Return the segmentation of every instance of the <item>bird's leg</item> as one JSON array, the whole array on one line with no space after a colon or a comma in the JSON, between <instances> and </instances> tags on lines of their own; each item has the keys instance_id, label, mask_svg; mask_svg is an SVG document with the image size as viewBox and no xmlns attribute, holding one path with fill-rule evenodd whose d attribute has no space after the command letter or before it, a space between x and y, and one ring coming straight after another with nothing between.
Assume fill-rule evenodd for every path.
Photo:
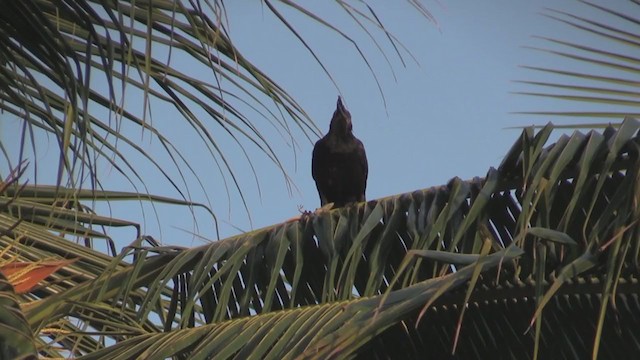
<instances>
[{"instance_id":1,"label":"bird's leg","mask_svg":"<svg viewBox=\"0 0 640 360\"><path fill-rule=\"evenodd\" d=\"M298 210L300 213L300 215L295 216L285 221L285 223L287 223L301 220L305 220L309 218L312 214L312 212L307 210L304 210L304 206L302 205L298 205Z\"/></svg>"},{"instance_id":2,"label":"bird's leg","mask_svg":"<svg viewBox=\"0 0 640 360\"><path fill-rule=\"evenodd\" d=\"M331 202L324 205L312 212L313 211L304 210L304 207L301 205L298 206L298 210L300 213L300 215L295 216L285 221L285 223L293 222L298 221L305 221L309 219L314 216L320 215L324 213L328 212L333 209L335 203Z\"/></svg>"}]
</instances>

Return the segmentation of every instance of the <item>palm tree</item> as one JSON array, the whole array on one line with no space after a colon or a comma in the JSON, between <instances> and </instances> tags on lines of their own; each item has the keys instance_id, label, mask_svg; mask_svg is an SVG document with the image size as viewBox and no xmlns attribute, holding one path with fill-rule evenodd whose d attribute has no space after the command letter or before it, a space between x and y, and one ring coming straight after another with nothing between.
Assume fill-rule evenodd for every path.
<instances>
[{"instance_id":1,"label":"palm tree","mask_svg":"<svg viewBox=\"0 0 640 360\"><path fill-rule=\"evenodd\" d=\"M616 128L563 136L553 144L546 143L554 126L524 130L498 168L489 170L485 177L466 181L455 178L444 186L420 190L305 217L197 247L162 246L141 232L138 224L93 212L87 202L138 199L206 207L190 200L102 190L94 159L100 157L134 180L139 175L113 143L126 143L155 165L153 157L114 129L124 120L154 134L177 160L182 156L144 116L136 116L115 101L118 86L108 85L109 97L90 89L82 64L90 64L110 78L141 89L147 97L167 101L183 111L186 119L210 145L224 169L227 160L192 111L194 103L233 135L249 137L278 164L265 138L226 100L233 95L183 75L132 45L132 33L184 51L213 68L216 75L262 93L289 114L303 134L315 131L295 101L233 48L220 25L195 9L181 7L171 2L102 4L100 10L84 2L30 1L2 3L0 38L3 42L2 109L23 118L25 133L45 130L55 136L61 153L56 185L48 186L23 182L26 166L20 158L0 186L0 253L5 276L0 274L0 352L2 358L79 357L90 359L311 358L545 358L623 357L640 353L638 336L633 330L638 321L638 230L639 122L629 117ZM137 228L138 238L118 254L108 229L123 226ZM89 103L112 110L119 122L111 124L89 114ZM38 271L50 274L45 285L35 286ZM26 263L23 271L8 272L9 264ZM36 81L35 72L47 76L47 81ZM140 81L126 74L140 73Z\"/></svg>"}]
</instances>

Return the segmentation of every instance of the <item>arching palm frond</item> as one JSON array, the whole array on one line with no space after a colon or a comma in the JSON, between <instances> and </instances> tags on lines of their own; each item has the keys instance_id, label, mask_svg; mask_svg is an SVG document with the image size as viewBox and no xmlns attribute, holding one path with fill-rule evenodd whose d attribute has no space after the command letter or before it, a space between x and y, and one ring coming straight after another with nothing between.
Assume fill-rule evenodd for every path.
<instances>
[{"instance_id":1,"label":"arching palm frond","mask_svg":"<svg viewBox=\"0 0 640 360\"><path fill-rule=\"evenodd\" d=\"M202 139L215 157L223 157L213 136L211 121L233 134L246 136L271 156L275 155L256 128L252 126L230 100L236 95L220 85L223 80L236 85L240 91L262 93L286 110L307 131L311 125L301 108L271 80L241 55L226 36L221 22L215 22L202 9L171 2L144 3L140 2L54 2L33 0L22 2L3 1L2 31L3 57L1 96L3 110L24 119L29 135L42 130L55 136L61 155L58 181L77 188L87 176L94 188L100 180L95 172L96 158L104 158L127 176L139 176L116 145L125 146L152 162L166 176L154 157L121 132L121 128L133 127L158 139L174 160L185 156L171 145L166 133L155 126L149 115L152 101L165 102L175 107L195 131L194 136ZM189 54L196 67L210 68L210 79L193 78L193 72L172 69L172 56L178 57ZM125 101L129 96L139 96L143 103L136 106ZM222 16L216 2L212 11ZM62 179L63 170L71 175Z\"/></svg>"},{"instance_id":2,"label":"arching palm frond","mask_svg":"<svg viewBox=\"0 0 640 360\"><path fill-rule=\"evenodd\" d=\"M123 252L115 263L99 260L85 265L95 269L85 278L60 277L69 285L59 293L32 294L39 300L24 306L25 316L40 339L43 354L60 355L55 346L63 346L77 356L120 359L139 356L155 359L220 357L309 358L355 357L386 358L399 354L406 358L422 358L426 354L445 359L455 349L454 358L552 358L617 357L640 353L635 327L640 311L637 280L639 273L638 178L640 169L639 122L629 118L617 129L561 136L556 143L545 146L553 127L549 125L536 134L527 128L497 169L491 169L485 177L467 181L455 179L445 186L421 190L310 216L299 221L277 225L196 248L143 246L142 238ZM24 240L33 251L50 251L45 243Z\"/></svg>"},{"instance_id":3,"label":"arching palm frond","mask_svg":"<svg viewBox=\"0 0 640 360\"><path fill-rule=\"evenodd\" d=\"M640 59L637 55L640 48L640 18L636 15L640 10L640 3L633 1L615 4L600 4L588 1L579 1L585 5L574 10L592 10L598 17L557 10L547 10L545 15L578 32L584 39L578 40L544 36L538 37L547 43L546 47L536 49L550 54L555 57L555 61L566 62L565 66L528 65L524 67L534 71L537 78L520 82L529 85L533 90L521 91L517 93L572 102L581 105L559 111L539 110L522 112L528 114L580 117L585 118L614 118L619 122L626 116L640 117ZM608 123L598 124L580 125L580 127L606 127Z\"/></svg>"},{"instance_id":4,"label":"arching palm frond","mask_svg":"<svg viewBox=\"0 0 640 360\"><path fill-rule=\"evenodd\" d=\"M229 144L235 144L244 152L247 145L262 153L282 171L286 183L289 179L267 131L273 129L293 145L301 138L311 139L318 132L316 126L291 96L242 54L229 37L227 12L223 1L215 0L201 2L173 1L142 2L66 1L27 0L1 2L3 10L0 16L0 110L21 120L12 141L21 144L7 161L23 165L25 159L32 158L32 181L37 181L37 161L43 151L42 139L50 135L54 145L52 162L59 161L57 176L49 176L45 181L72 188L104 189L103 175L98 173L99 164L106 164L142 193L149 193L145 185L149 180L133 158L144 160L182 199L190 199L187 178L198 177L188 153L191 149L175 145L175 133L188 132L219 168L219 174L244 198L229 153ZM384 27L371 7L364 13L361 5L340 1L338 5L367 32L369 28L381 32L397 48L401 45ZM287 1L278 1L313 21L318 21L352 43L358 49L357 44L334 23L323 19L301 6ZM157 151L140 145L139 134L158 142ZM266 1L273 13L295 32L275 5ZM175 109L175 119L167 119L166 109ZM254 151L247 151L247 159L251 166ZM362 51L356 50L367 65L368 61ZM0 144L4 154L11 144ZM312 47L299 38L312 52Z\"/></svg>"}]
</instances>

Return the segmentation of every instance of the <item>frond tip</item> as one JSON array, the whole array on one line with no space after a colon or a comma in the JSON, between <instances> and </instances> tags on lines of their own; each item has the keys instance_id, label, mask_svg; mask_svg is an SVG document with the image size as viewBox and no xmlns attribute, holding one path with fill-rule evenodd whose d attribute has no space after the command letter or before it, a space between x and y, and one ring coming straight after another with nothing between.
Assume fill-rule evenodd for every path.
<instances>
[{"instance_id":1,"label":"frond tip","mask_svg":"<svg viewBox=\"0 0 640 360\"><path fill-rule=\"evenodd\" d=\"M639 108L640 84L639 80L640 70L637 65L640 59L637 55L640 48L640 16L640 3L635 1L601 5L587 1L580 1L583 5L575 7L574 11L589 10L598 16L583 16L569 12L549 9L544 13L547 17L579 32L569 40L542 36L537 37L545 43L544 47L531 47L532 49L546 53L555 58L553 63L562 64L554 67L536 66L527 66L523 68L537 72L536 81L519 81L537 90L517 91L520 94L556 99L565 102L565 110L545 111L524 111L519 113L587 118L606 118L620 121L626 116L640 116Z\"/></svg>"}]
</instances>

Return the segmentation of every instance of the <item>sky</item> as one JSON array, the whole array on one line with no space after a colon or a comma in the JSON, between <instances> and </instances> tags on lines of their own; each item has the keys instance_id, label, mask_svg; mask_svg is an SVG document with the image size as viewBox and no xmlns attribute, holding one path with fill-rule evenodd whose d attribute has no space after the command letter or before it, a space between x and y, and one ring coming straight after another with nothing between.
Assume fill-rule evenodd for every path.
<instances>
[{"instance_id":1,"label":"sky","mask_svg":"<svg viewBox=\"0 0 640 360\"><path fill-rule=\"evenodd\" d=\"M384 95L383 99L368 67L351 44L330 31L299 16L285 7L278 7L320 58L338 84L338 90L307 51L268 9L249 1L227 3L231 38L244 55L259 66L298 100L324 134L327 130L337 96L342 95L353 117L354 134L364 142L370 167L366 199L373 199L444 184L456 176L465 179L485 175L489 167L498 165L521 131L510 127L545 123L556 119L512 114L518 111L557 108L563 104L511 93L522 89L513 80L527 80L539 75L523 69L518 65L548 66L562 60L524 47L545 45L532 35L556 36L561 33L573 36L570 28L539 14L546 7L580 11L577 1L425 1L425 5L438 21L435 25L404 2L377 1L372 3L384 24L414 56L417 62L404 52L405 68L378 32L378 38L391 64L391 68L362 31L332 2L301 2L319 15L335 21L361 46L379 80ZM295 160L288 148L281 154L298 190L288 194L279 175L268 163L258 168L262 192L261 201L250 204L253 228L258 228L280 222L298 214L298 204L311 211L320 205L310 170L312 143L301 137ZM250 229L241 208L234 206L230 222L244 230ZM255 199L255 190L248 184L247 191Z\"/></svg>"},{"instance_id":2,"label":"sky","mask_svg":"<svg viewBox=\"0 0 640 360\"><path fill-rule=\"evenodd\" d=\"M351 42L282 5L276 6L316 53L336 83L331 80L297 38L259 1L226 1L230 36L241 53L283 87L301 105L323 134L327 131L338 95L342 96L352 116L354 134L365 144L369 165L369 178L366 195L369 200L445 184L455 176L465 179L484 176L490 167L497 167L522 130L514 127L568 122L563 118L515 114L522 111L572 109L573 104L513 93L534 90L530 85L518 84L517 80L548 80L557 78L525 69L521 65L580 68L580 64L531 48L550 46L540 36L579 41L583 37L593 45L594 38L542 15L547 7L588 16L603 16L574 0L422 1L437 21L430 21L416 12L407 2L371 1L372 6L386 27L410 53L400 49L401 59L379 31L372 31L382 50L333 2L301 1L302 5L336 25L357 42L369 65L365 62ZM274 148L291 180L291 188L285 185L281 171L253 145L243 142L252 164L246 160L242 150L226 137L217 138L233 166L245 199L247 211L229 176L225 185L215 163L189 131L175 131L176 112L164 104L152 109L154 125L168 132L193 163L201 185L187 174L188 194L193 201L210 204L216 214L220 238L279 223L299 214L299 208L313 210L319 206L319 199L311 173L311 152L317 137L307 138L294 127L292 139L277 133L270 124L256 116L256 125ZM119 218L136 219L143 225L143 232L165 243L190 246L217 239L216 227L207 212L196 208L193 212L178 206L112 202L97 208ZM139 163L148 190L153 194L175 197L179 195L147 165ZM130 185L115 175L115 171L103 165L102 172L107 189L131 190ZM140 137L140 144L153 153L163 152L148 135ZM133 240L131 229L112 232L122 246ZM128 106L139 107L140 99L128 98ZM188 68L191 64L175 61L172 66ZM6 129L1 139L4 143L11 142ZM204 71L200 76L212 76ZM171 162L165 156L163 164Z\"/></svg>"}]
</instances>

